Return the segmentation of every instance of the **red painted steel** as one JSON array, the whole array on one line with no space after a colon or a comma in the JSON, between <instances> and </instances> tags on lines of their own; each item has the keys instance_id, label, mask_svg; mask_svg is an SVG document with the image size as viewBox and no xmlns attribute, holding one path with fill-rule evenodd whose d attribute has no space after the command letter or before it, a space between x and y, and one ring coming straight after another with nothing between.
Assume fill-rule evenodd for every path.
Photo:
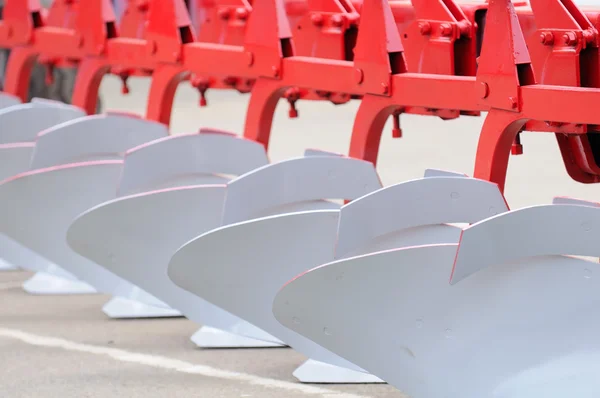
<instances>
[{"instance_id":1,"label":"red painted steel","mask_svg":"<svg viewBox=\"0 0 600 398\"><path fill-rule=\"evenodd\" d=\"M389 116L394 117L394 137L402 136L399 119L402 113L432 115L447 119L487 112L475 163L474 176L496 182L503 190L510 153L522 154L519 134L524 130L555 133L567 171L572 178L583 183L599 182L600 143L597 132L598 121L594 111L600 99L600 79L598 53L598 27L600 10L578 9L571 0L531 0L531 4L501 0L462 4L447 0L356 0L198 0L194 5L199 31L195 34L182 0L131 1L117 30L109 1L86 0L86 7L78 8L78 0L58 0L44 20L34 2L26 0L8 0L4 21L0 25L0 46L12 48L9 91L21 95L31 57L39 55L46 64L76 63L80 67L73 102L92 112L101 77L109 71L125 79L131 75L152 75L152 82L146 117L168 124L176 85L190 74L192 84L199 89L204 106L206 90L228 88L251 94L243 135L268 145L274 110L280 98L288 99L291 117L296 117L298 100L326 100L340 105L352 99L362 100L353 127L350 155L376 162L382 130Z\"/></svg>"}]
</instances>

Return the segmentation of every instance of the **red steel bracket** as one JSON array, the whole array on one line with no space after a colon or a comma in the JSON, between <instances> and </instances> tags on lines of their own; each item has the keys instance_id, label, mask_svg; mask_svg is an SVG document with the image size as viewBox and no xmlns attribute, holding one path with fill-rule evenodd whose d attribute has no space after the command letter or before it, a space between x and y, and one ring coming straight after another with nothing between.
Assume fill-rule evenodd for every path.
<instances>
[{"instance_id":1,"label":"red steel bracket","mask_svg":"<svg viewBox=\"0 0 600 398\"><path fill-rule=\"evenodd\" d=\"M104 75L112 70L124 80L133 75L153 77L147 108L147 118L169 124L173 99L177 85L188 76L180 63L182 56L182 44L195 41L191 22L183 0L152 0L142 2L130 0L119 30L131 36L109 37L102 53L85 57L81 62L73 96L73 103L82 107L89 112L94 109L101 80ZM106 8L111 4L104 4Z\"/></svg>"}]
</instances>

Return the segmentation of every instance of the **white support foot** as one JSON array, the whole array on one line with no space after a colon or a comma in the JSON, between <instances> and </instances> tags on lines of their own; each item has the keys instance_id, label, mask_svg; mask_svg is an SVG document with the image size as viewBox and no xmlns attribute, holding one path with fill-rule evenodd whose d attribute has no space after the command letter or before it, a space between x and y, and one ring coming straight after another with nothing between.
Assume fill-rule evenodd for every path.
<instances>
[{"instance_id":1,"label":"white support foot","mask_svg":"<svg viewBox=\"0 0 600 398\"><path fill-rule=\"evenodd\" d=\"M0 271L14 271L19 269L18 267L3 259L0 259Z\"/></svg>"},{"instance_id":2,"label":"white support foot","mask_svg":"<svg viewBox=\"0 0 600 398\"><path fill-rule=\"evenodd\" d=\"M28 293L38 295L66 295L89 294L93 294L97 293L93 287L82 281L64 278L63 277L44 272L37 272L35 275L23 283L23 289Z\"/></svg>"},{"instance_id":3,"label":"white support foot","mask_svg":"<svg viewBox=\"0 0 600 398\"><path fill-rule=\"evenodd\" d=\"M174 309L149 305L132 299L121 297L114 297L102 307L102 311L109 317L115 319L151 318L180 317L182 316L180 312Z\"/></svg>"},{"instance_id":4,"label":"white support foot","mask_svg":"<svg viewBox=\"0 0 600 398\"><path fill-rule=\"evenodd\" d=\"M362 384L385 383L384 381L375 376L368 373L353 370L345 368L310 359L300 366L293 372L293 376L303 383L317 383L340 384Z\"/></svg>"},{"instance_id":5,"label":"white support foot","mask_svg":"<svg viewBox=\"0 0 600 398\"><path fill-rule=\"evenodd\" d=\"M190 340L200 348L268 348L285 347L285 345L272 342L254 339L235 334L229 333L219 329L203 326L191 336Z\"/></svg>"}]
</instances>

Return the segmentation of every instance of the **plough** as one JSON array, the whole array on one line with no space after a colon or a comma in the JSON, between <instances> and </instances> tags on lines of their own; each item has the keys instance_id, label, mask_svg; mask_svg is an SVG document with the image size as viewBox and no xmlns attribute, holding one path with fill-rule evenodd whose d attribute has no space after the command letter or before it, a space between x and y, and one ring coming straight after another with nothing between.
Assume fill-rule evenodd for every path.
<instances>
[{"instance_id":1,"label":"plough","mask_svg":"<svg viewBox=\"0 0 600 398\"><path fill-rule=\"evenodd\" d=\"M561 196L549 204L511 210L503 197L509 156L523 154L520 133L530 131L555 133L568 176L581 183L599 183L600 142L598 135L600 96L598 9L564 0L454 2L450 0L382 0L346 1L217 0L214 4L197 3L197 30L183 0L128 1L118 24L110 1L56 0L45 18L34 1L7 0L0 28L0 46L11 49L0 112L0 233L5 268L17 266L38 272L23 288L34 294L108 293L114 297L103 309L113 318L183 316L204 326L191 338L199 347L291 347L309 358L293 375L302 382L337 383L389 383L415 398L597 397L600 392L594 365L598 327L592 312L598 301L598 262L581 256L600 257L593 238L600 225L600 204ZM406 113L450 119L485 114L472 176L430 168L422 178L383 187L375 169L383 127L392 116L394 137L401 137L400 115ZM267 155L273 112L282 97L290 103L290 117L298 117L297 105L305 100L343 103L360 100L347 156L308 148L302 157L271 163ZM168 135L175 89L185 79L198 89L203 106L209 89L231 89L250 94L243 136L204 127L194 134ZM100 81L107 72L121 77L125 89L128 76L148 76L152 80L145 118L115 113L95 115ZM26 104L31 65L36 58L50 69L66 64L78 68L71 105L38 99Z\"/></svg>"}]
</instances>

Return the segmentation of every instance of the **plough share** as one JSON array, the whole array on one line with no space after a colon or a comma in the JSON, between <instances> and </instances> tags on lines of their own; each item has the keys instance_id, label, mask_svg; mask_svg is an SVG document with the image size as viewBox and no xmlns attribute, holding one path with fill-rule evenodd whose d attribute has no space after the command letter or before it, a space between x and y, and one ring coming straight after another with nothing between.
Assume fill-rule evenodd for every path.
<instances>
[{"instance_id":1,"label":"plough share","mask_svg":"<svg viewBox=\"0 0 600 398\"><path fill-rule=\"evenodd\" d=\"M46 12L36 0L6 0L0 23L0 47L11 50L0 101L0 225L3 268L24 268L37 272L23 287L31 294L82 294L100 292L114 296L102 309L111 318L184 316L203 326L191 338L199 347L290 347L310 358L293 373L300 382L339 383L389 383L414 398L521 398L597 397L600 391L597 375L595 304L600 304L599 263L586 257L600 257L594 235L600 228L600 204L559 196L550 204L511 210L503 197L509 156L522 154L521 132L555 133L567 174L578 183L600 183L600 54L600 9L564 0L454 2L450 0L216 0L212 3L198 2L192 16L184 0L130 0L118 22L110 0L56 0ZM436 116L444 120L485 115L472 176L429 168L422 178L383 187L376 170L381 135L389 118L393 118L393 137L401 138L400 115ZM302 101L359 102L347 156L310 149L301 157L271 163L267 155L273 115L281 98L290 103L289 117L298 117ZM171 135L169 129L175 91L186 80L200 92L200 105L206 107L209 89L233 90L250 95L242 136L206 127L193 134ZM148 76L151 80L145 117L111 112L96 115L100 82L106 73L120 77L125 95L129 76ZM78 68L71 105L38 98L27 102L33 62L44 64L48 71L66 66Z\"/></svg>"}]
</instances>

